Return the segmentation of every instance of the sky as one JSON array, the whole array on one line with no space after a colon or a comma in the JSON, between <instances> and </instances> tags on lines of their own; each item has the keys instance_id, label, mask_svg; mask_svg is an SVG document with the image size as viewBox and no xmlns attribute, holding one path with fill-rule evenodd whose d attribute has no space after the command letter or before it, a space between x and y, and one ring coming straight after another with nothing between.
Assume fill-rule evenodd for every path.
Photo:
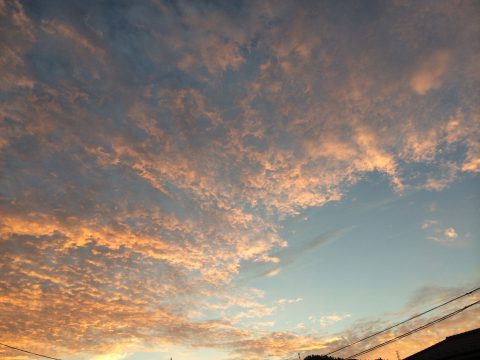
<instances>
[{"instance_id":1,"label":"sky","mask_svg":"<svg viewBox=\"0 0 480 360\"><path fill-rule=\"evenodd\" d=\"M480 5L478 1L114 1L0 0L0 342L66 360L226 360L293 359L310 354L322 354L480 286ZM480 327L480 305L439 324L365 356L360 359L405 357L450 335ZM477 293L335 355L348 356L479 299ZM0 346L0 358L10 360L38 358Z\"/></svg>"}]
</instances>

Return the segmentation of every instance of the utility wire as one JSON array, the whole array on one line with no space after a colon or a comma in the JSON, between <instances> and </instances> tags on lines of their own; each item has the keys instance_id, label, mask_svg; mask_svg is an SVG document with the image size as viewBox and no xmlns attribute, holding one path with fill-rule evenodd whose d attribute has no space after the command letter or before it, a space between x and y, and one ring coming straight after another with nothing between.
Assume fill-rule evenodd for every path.
<instances>
[{"instance_id":1,"label":"utility wire","mask_svg":"<svg viewBox=\"0 0 480 360\"><path fill-rule=\"evenodd\" d=\"M472 294L480 289L480 287L478 287L468 292L454 298L443 303L411 317L384 329L367 336L354 342L348 344L344 346L323 355L327 356L330 355L366 340L384 332L392 329L407 322L419 317L437 309L446 305L461 298Z\"/></svg>"},{"instance_id":2,"label":"utility wire","mask_svg":"<svg viewBox=\"0 0 480 360\"><path fill-rule=\"evenodd\" d=\"M48 356L33 352L15 347L1 343L0 344L1 345L8 348L22 352L34 355L45 358L50 359L57 360L61 360L61 359Z\"/></svg>"},{"instance_id":3,"label":"utility wire","mask_svg":"<svg viewBox=\"0 0 480 360\"><path fill-rule=\"evenodd\" d=\"M363 355L377 349L399 340L410 335L414 333L422 330L435 324L445 320L456 315L465 310L475 305L480 303L480 300L477 301L457 310L430 322L391 339L367 349L355 354L351 355L346 358L347 360L357 356Z\"/></svg>"}]
</instances>

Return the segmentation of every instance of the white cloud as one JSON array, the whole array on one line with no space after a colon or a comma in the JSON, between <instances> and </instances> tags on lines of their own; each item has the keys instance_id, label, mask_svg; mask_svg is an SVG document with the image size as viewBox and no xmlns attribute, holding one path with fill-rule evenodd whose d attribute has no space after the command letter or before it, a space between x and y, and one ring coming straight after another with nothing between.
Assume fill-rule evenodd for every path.
<instances>
[{"instance_id":1,"label":"white cloud","mask_svg":"<svg viewBox=\"0 0 480 360\"><path fill-rule=\"evenodd\" d=\"M460 239L457 230L453 227L443 227L435 220L425 220L421 226L421 229L427 233L427 239L444 245L463 244L462 239ZM467 236L464 237L467 239Z\"/></svg>"},{"instance_id":2,"label":"white cloud","mask_svg":"<svg viewBox=\"0 0 480 360\"><path fill-rule=\"evenodd\" d=\"M293 299L281 299L277 300L277 303L280 304L289 304L298 303L304 300L302 299L304 298L297 298Z\"/></svg>"},{"instance_id":3,"label":"white cloud","mask_svg":"<svg viewBox=\"0 0 480 360\"><path fill-rule=\"evenodd\" d=\"M325 328L333 325L338 322L351 317L352 315L349 313L339 315L335 313L334 314L326 315L321 316L318 318L314 316L309 316L308 319L313 323L317 323L323 328Z\"/></svg>"},{"instance_id":4,"label":"white cloud","mask_svg":"<svg viewBox=\"0 0 480 360\"><path fill-rule=\"evenodd\" d=\"M277 267L270 271L265 274L265 276L270 277L274 277L278 275L281 271L282 269L281 267Z\"/></svg>"},{"instance_id":5,"label":"white cloud","mask_svg":"<svg viewBox=\"0 0 480 360\"><path fill-rule=\"evenodd\" d=\"M455 229L451 227L446 229L445 228L444 234L446 238L454 240L455 239L459 236L458 235Z\"/></svg>"},{"instance_id":6,"label":"white cloud","mask_svg":"<svg viewBox=\"0 0 480 360\"><path fill-rule=\"evenodd\" d=\"M438 224L438 221L436 220L426 220L422 223L421 228L423 230L425 230L429 228L434 225Z\"/></svg>"}]
</instances>

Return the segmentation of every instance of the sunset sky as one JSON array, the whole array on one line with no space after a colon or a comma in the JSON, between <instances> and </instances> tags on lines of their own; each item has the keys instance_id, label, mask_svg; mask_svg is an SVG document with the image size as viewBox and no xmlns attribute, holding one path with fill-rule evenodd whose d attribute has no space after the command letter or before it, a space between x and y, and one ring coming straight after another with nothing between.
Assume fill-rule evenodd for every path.
<instances>
[{"instance_id":1,"label":"sunset sky","mask_svg":"<svg viewBox=\"0 0 480 360\"><path fill-rule=\"evenodd\" d=\"M0 0L0 343L67 360L277 360L324 353L475 288L480 285L480 1L170 1ZM361 358L407 356L450 335L480 327L480 309L478 305L442 323ZM425 317L337 354L346 357L480 298L480 291ZM0 346L0 358L8 360L39 359L33 356Z\"/></svg>"}]
</instances>

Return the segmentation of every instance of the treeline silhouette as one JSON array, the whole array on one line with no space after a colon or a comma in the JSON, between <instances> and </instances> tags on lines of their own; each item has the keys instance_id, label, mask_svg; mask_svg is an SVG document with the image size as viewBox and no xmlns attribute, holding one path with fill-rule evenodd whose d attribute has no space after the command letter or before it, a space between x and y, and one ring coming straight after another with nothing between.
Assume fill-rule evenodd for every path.
<instances>
[{"instance_id":1,"label":"treeline silhouette","mask_svg":"<svg viewBox=\"0 0 480 360\"><path fill-rule=\"evenodd\" d=\"M309 355L305 357L304 360L345 360L344 358L334 357L329 356L325 355ZM376 360L382 360L381 358L377 358ZM350 360L354 360L356 359L352 359Z\"/></svg>"},{"instance_id":2,"label":"treeline silhouette","mask_svg":"<svg viewBox=\"0 0 480 360\"><path fill-rule=\"evenodd\" d=\"M305 356L304 360L344 360L343 358L333 357L332 357L325 355L310 355L306 357Z\"/></svg>"}]
</instances>

